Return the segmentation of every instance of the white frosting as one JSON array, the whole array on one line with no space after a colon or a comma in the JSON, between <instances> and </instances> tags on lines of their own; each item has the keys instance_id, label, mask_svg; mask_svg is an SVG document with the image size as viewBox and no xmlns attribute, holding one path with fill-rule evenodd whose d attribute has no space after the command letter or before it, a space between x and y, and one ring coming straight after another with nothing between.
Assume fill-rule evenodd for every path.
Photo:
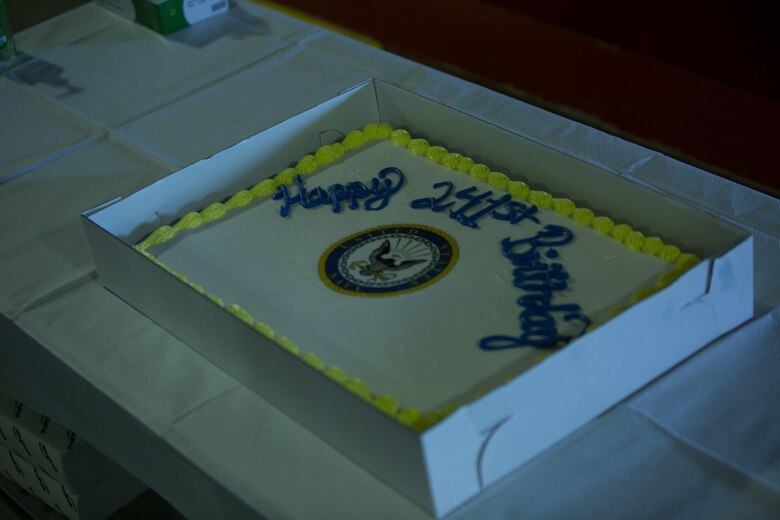
<instances>
[{"instance_id":1,"label":"white frosting","mask_svg":"<svg viewBox=\"0 0 780 520\"><path fill-rule=\"evenodd\" d=\"M476 185L480 192L491 189L486 184L444 168L382 139L348 154L344 158L305 178L307 188L359 181L368 184L383 167L392 166L402 169L407 182L382 211L350 210L344 202L342 212L335 215L327 204L310 210L295 205L286 219L279 216L281 202L267 199L229 213L225 218L180 234L171 241L150 250L163 263L229 304L237 304L281 335L291 338L303 352L311 352L367 383L375 393L392 395L400 404L429 411L473 395L502 382L536 363L541 351L529 347L487 352L477 346L482 338L494 335L520 336L520 307L516 301L523 291L513 286L512 264L501 252L500 241L504 238L518 239L533 236L549 223L572 229L575 241L557 248L560 256L553 261L562 263L571 276L568 290L556 294L553 303L577 303L593 321L604 320L613 307L627 302L638 288L650 286L673 265L657 257L633 251L610 238L548 210L538 210L539 224L526 220L514 225L486 216L479 220L479 230L466 227L442 212L410 208L411 200L441 195L442 190L431 187L439 181L453 181L457 190ZM350 235L385 224L417 224L435 228L453 237L461 252L452 270L437 282L417 291L386 297L363 297L336 292L319 279L318 260L331 245ZM493 189L496 198L504 194Z\"/></svg>"}]
</instances>

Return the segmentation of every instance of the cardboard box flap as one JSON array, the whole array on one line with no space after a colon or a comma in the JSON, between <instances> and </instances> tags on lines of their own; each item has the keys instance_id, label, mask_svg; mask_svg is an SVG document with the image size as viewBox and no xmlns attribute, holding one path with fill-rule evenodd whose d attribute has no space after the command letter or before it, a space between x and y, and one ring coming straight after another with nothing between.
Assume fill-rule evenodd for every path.
<instances>
[{"instance_id":1,"label":"cardboard box flap","mask_svg":"<svg viewBox=\"0 0 780 520\"><path fill-rule=\"evenodd\" d=\"M479 459L486 435L476 429L472 418L466 409L462 409L452 414L434 428L424 432L421 438L426 468L429 476L430 492L434 510L439 514L449 511L462 502L462 497L474 495L482 489L479 467Z\"/></svg>"}]
</instances>

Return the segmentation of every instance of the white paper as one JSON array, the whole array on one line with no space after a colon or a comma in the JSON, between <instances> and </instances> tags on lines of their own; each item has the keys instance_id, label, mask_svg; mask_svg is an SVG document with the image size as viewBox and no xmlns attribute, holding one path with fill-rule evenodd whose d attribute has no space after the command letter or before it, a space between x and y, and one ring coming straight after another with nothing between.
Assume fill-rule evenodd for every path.
<instances>
[{"instance_id":1,"label":"white paper","mask_svg":"<svg viewBox=\"0 0 780 520\"><path fill-rule=\"evenodd\" d=\"M0 111L0 141L2 148L0 155L0 186L8 180L50 160L54 157L65 154L94 140L99 133L100 128L73 115L14 81L0 75L0 97L2 104Z\"/></svg>"},{"instance_id":2,"label":"white paper","mask_svg":"<svg viewBox=\"0 0 780 520\"><path fill-rule=\"evenodd\" d=\"M73 287L92 279L94 266L80 220L80 213L113 197L127 195L169 172L168 167L139 155L126 146L113 140L98 140L1 184L0 224L0 256L3 260L3 267L0 271L0 310L8 316L14 318L45 300L67 292Z\"/></svg>"},{"instance_id":3,"label":"white paper","mask_svg":"<svg viewBox=\"0 0 780 520\"><path fill-rule=\"evenodd\" d=\"M131 21L124 21L37 54L33 60L16 66L12 71L13 76L27 83L40 92L103 124L115 126L159 108L189 93L205 87L275 52L286 45L269 27L263 19L253 17L238 7L225 14L184 29L167 38ZM46 81L53 68L59 70L58 81ZM19 51L26 52L21 39Z\"/></svg>"},{"instance_id":4,"label":"white paper","mask_svg":"<svg viewBox=\"0 0 780 520\"><path fill-rule=\"evenodd\" d=\"M174 164L183 166L207 157L334 96L346 89L369 78L365 73L353 67L299 47L287 47L270 57L206 89L194 93L120 128L121 134L144 148ZM301 80L306 77L316 78L315 82Z\"/></svg>"}]
</instances>

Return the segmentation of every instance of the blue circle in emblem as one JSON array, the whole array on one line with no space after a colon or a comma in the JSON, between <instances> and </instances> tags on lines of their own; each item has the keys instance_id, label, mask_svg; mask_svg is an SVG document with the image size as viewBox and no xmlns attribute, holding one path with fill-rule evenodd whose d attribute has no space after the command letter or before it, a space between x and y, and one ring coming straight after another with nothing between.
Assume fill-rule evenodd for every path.
<instances>
[{"instance_id":1,"label":"blue circle in emblem","mask_svg":"<svg viewBox=\"0 0 780 520\"><path fill-rule=\"evenodd\" d=\"M390 296L414 291L429 286L447 274L457 261L458 247L454 239L442 231L426 226L409 224L374 227L347 237L333 244L322 256L319 263L320 277L329 288L342 293L363 296Z\"/></svg>"}]
</instances>

